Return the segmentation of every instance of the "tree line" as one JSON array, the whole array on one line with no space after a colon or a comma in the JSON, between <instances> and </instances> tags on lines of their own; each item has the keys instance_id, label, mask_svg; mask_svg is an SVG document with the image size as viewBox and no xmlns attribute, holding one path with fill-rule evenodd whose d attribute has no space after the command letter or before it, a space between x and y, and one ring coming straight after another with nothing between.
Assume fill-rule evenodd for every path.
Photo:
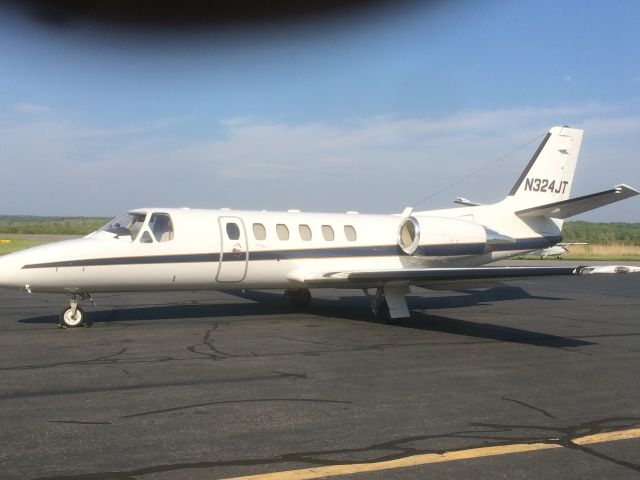
<instances>
[{"instance_id":1,"label":"tree line","mask_svg":"<svg viewBox=\"0 0 640 480\"><path fill-rule=\"evenodd\" d=\"M602 244L607 245L612 244L635 245L640 245L640 223L625 223L621 222L609 223L596 223L581 221L564 222L562 233L563 241L568 242L586 242L592 244Z\"/></svg>"},{"instance_id":2,"label":"tree line","mask_svg":"<svg viewBox=\"0 0 640 480\"><path fill-rule=\"evenodd\" d=\"M85 235L94 231L105 225L110 218L94 217L50 217L28 216L14 216L0 215L0 234L47 234L70 235Z\"/></svg>"}]
</instances>

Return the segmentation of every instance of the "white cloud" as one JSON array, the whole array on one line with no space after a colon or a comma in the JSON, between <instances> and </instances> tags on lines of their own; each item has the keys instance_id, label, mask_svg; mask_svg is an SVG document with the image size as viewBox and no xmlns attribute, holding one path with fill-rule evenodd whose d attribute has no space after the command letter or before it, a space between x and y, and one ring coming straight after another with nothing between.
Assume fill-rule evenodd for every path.
<instances>
[{"instance_id":1,"label":"white cloud","mask_svg":"<svg viewBox=\"0 0 640 480\"><path fill-rule=\"evenodd\" d=\"M533 107L463 112L440 118L409 118L377 117L333 123L316 122L300 124L258 120L247 117L222 121L216 128L224 133L208 140L193 141L171 135L172 120L110 129L59 122L39 122L0 128L1 160L5 174L0 182L6 213L113 214L128 208L147 205L284 209L398 212L524 144L528 145L420 206L425 209L447 206L459 195L481 202L498 201L510 188L548 128L561 123L586 129L574 194L590 193L623 181L636 186L640 185L640 174L635 157L640 148L640 115L625 112L622 107L593 103L546 108ZM637 200L628 200L614 210L617 220L639 221Z\"/></svg>"},{"instance_id":2,"label":"white cloud","mask_svg":"<svg viewBox=\"0 0 640 480\"><path fill-rule=\"evenodd\" d=\"M138 124L132 124L111 128L81 128L77 129L76 134L77 138L82 139L98 139L116 136L136 135L157 132L185 121L189 118L187 117L166 117L150 122Z\"/></svg>"},{"instance_id":3,"label":"white cloud","mask_svg":"<svg viewBox=\"0 0 640 480\"><path fill-rule=\"evenodd\" d=\"M49 106L41 104L31 103L21 103L13 105L13 111L23 114L39 114L48 112L52 109Z\"/></svg>"}]
</instances>

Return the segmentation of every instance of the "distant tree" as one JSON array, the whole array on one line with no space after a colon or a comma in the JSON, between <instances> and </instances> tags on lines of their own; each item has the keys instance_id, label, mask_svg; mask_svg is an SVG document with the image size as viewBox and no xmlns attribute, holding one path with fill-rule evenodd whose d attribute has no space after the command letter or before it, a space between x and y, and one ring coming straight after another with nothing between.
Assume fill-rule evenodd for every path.
<instances>
[{"instance_id":1,"label":"distant tree","mask_svg":"<svg viewBox=\"0 0 640 480\"><path fill-rule=\"evenodd\" d=\"M14 216L0 215L0 233L27 234L54 234L77 235L85 235L98 229L108 221L108 218L98 217L47 217L25 216Z\"/></svg>"}]
</instances>

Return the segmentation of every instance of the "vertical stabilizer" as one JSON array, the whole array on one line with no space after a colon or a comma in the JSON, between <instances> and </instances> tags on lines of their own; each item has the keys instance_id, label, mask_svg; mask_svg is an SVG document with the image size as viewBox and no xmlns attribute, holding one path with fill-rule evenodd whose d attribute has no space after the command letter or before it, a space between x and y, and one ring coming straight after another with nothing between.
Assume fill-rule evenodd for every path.
<instances>
[{"instance_id":1,"label":"vertical stabilizer","mask_svg":"<svg viewBox=\"0 0 640 480\"><path fill-rule=\"evenodd\" d=\"M518 208L527 208L565 200L569 198L583 133L581 129L573 129L565 126L551 128L511 190L508 199Z\"/></svg>"}]
</instances>

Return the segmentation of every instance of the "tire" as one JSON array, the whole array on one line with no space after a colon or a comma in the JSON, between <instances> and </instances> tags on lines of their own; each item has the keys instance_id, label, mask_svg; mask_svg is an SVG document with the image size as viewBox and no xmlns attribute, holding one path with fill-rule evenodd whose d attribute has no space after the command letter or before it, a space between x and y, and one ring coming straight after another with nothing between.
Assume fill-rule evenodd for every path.
<instances>
[{"instance_id":1,"label":"tire","mask_svg":"<svg viewBox=\"0 0 640 480\"><path fill-rule=\"evenodd\" d=\"M372 304L372 310L374 311L375 315L377 321L383 323L390 325L397 325L405 321L410 320L410 317L405 317L393 318L391 317L387 301L385 300L376 308L374 304L375 300Z\"/></svg>"},{"instance_id":2,"label":"tire","mask_svg":"<svg viewBox=\"0 0 640 480\"><path fill-rule=\"evenodd\" d=\"M286 292L286 297L289 301L292 307L298 309L303 309L309 306L311 299L311 292L307 289L299 289L295 290L291 290Z\"/></svg>"},{"instance_id":3,"label":"tire","mask_svg":"<svg viewBox=\"0 0 640 480\"><path fill-rule=\"evenodd\" d=\"M377 305L375 305L376 301L377 300L373 300L372 305L372 309L374 313L377 320L384 323L390 323L392 320L390 314L388 305L385 299Z\"/></svg>"},{"instance_id":4,"label":"tire","mask_svg":"<svg viewBox=\"0 0 640 480\"><path fill-rule=\"evenodd\" d=\"M76 308L76 313L75 318L71 316L72 307L66 307L61 313L59 317L59 326L67 328L74 328L82 326L84 319L84 311L79 307Z\"/></svg>"}]
</instances>

